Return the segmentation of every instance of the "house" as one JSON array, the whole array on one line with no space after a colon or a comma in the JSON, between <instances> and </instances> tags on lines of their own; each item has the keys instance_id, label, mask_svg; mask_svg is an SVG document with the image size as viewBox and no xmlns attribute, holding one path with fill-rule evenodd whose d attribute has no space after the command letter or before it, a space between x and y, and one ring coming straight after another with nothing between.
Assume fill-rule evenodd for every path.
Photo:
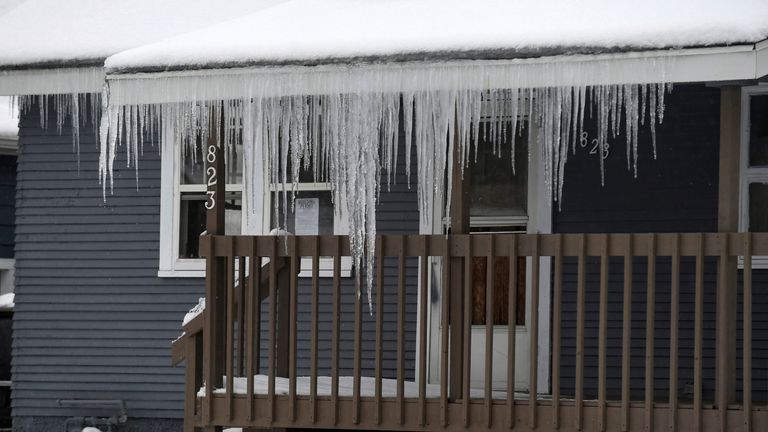
<instances>
[{"instance_id":1,"label":"house","mask_svg":"<svg viewBox=\"0 0 768 432\"><path fill-rule=\"evenodd\" d=\"M199 24L89 55L65 50L43 59L50 42L38 36L5 59L0 48L0 92L21 96L16 231L16 299L13 370L15 430L54 430L85 410L83 399L126 402L127 430L214 429L223 427L412 430L508 429L519 430L763 430L768 428L766 237L764 150L768 104L768 8L758 2L683 1L671 6L655 0L630 10L625 2L590 1L587 6L555 0L537 3L379 2L293 0ZM0 17L0 24L29 21L52 3L31 1ZM204 294L206 301L186 322L179 338L179 317ZM266 235L275 229L295 234Z\"/></svg>"}]
</instances>

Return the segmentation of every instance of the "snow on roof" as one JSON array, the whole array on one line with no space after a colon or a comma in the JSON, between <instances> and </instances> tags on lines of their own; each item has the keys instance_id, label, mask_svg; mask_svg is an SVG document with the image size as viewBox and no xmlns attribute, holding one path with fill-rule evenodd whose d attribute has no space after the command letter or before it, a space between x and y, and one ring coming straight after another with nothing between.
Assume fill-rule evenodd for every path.
<instances>
[{"instance_id":1,"label":"snow on roof","mask_svg":"<svg viewBox=\"0 0 768 432\"><path fill-rule=\"evenodd\" d=\"M389 56L404 56L408 59L430 58L436 53L448 53L450 58L462 57L459 53L482 54L487 58L530 56L555 53L591 53L604 51L723 45L758 42L768 37L768 3L763 0L647 0L640 3L630 0L514 0L370 0L293 0L270 8L190 33L120 53L109 58L106 63L108 71L147 71L169 69L187 69L283 63L322 63L334 60L359 59L369 60Z\"/></svg>"},{"instance_id":2,"label":"snow on roof","mask_svg":"<svg viewBox=\"0 0 768 432\"><path fill-rule=\"evenodd\" d=\"M7 97L0 97L0 140L16 140L18 133L18 111L14 105L12 110L11 102L11 98Z\"/></svg>"},{"instance_id":3,"label":"snow on roof","mask_svg":"<svg viewBox=\"0 0 768 432\"><path fill-rule=\"evenodd\" d=\"M225 3L206 0L29 0L12 7L17 1L11 0L5 14L0 15L0 69L33 67L38 66L62 66L101 65L105 58L118 52L193 30L259 10L277 4L282 0L229 0Z\"/></svg>"}]
</instances>

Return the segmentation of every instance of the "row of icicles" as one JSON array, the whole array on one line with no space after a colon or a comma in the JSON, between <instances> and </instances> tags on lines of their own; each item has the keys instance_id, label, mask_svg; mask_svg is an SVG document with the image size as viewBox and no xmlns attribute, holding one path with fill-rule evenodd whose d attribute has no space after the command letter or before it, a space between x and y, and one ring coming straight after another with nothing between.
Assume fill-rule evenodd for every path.
<instances>
[{"instance_id":1,"label":"row of icicles","mask_svg":"<svg viewBox=\"0 0 768 432\"><path fill-rule=\"evenodd\" d=\"M203 158L211 130L217 143L225 148L226 161L242 158L245 199L256 200L266 182L278 185L273 217L277 222L282 207L282 226L287 227L287 206L292 204L301 170L310 170L316 182L330 183L336 202L346 203L345 210L349 225L350 248L357 274L366 274L369 306L373 281L373 255L376 234L375 209L381 187L382 169L388 186L396 173L397 161L403 157L410 187L412 145L416 142L417 186L421 217L428 222L437 210L450 215L451 181L456 156L462 171L476 155L481 132L485 142L492 142L494 154L501 154L503 146L509 146L510 170L515 170L516 141L525 127L536 128L536 144L540 149L547 190L554 201L562 201L565 167L569 153L575 153L584 135L585 116L594 119L597 125L596 148L607 149L608 141L623 133L626 139L626 167L637 176L639 129L644 124L650 129L652 152L656 155L655 125L663 121L665 93L672 89L667 83L487 90L450 90L396 93L374 92L350 94L256 98L209 102L190 102L119 106L109 105L104 94L22 96L17 100L22 113L38 105L42 128L46 128L51 107L56 113L57 131L62 132L66 117L71 119L74 151L79 152L79 124L100 125L100 180L105 190L113 187L113 174L118 145L125 146L127 166L137 170L145 142L155 142L157 135L181 148L183 158ZM435 209L435 197L447 197L443 209ZM601 181L604 185L604 157L598 157ZM238 154L235 143L242 140L242 151ZM262 218L259 213L247 217Z\"/></svg>"}]
</instances>

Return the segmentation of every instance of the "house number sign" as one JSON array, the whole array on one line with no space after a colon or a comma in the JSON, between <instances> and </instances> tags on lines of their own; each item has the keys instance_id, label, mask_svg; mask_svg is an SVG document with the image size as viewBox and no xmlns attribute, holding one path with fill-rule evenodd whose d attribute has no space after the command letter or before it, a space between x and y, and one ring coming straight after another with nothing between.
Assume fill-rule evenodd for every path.
<instances>
[{"instance_id":1,"label":"house number sign","mask_svg":"<svg viewBox=\"0 0 768 432\"><path fill-rule=\"evenodd\" d=\"M594 155L598 154L599 141L596 137L590 140L587 132L582 132L579 143L581 148L585 148L590 147L589 154ZM610 144L606 141L602 149L601 153L604 160L609 156L610 148Z\"/></svg>"},{"instance_id":2,"label":"house number sign","mask_svg":"<svg viewBox=\"0 0 768 432\"><path fill-rule=\"evenodd\" d=\"M207 152L206 159L209 165L206 169L207 185L210 188L217 184L217 172L215 167L217 158L216 145L210 145ZM205 205L206 210L213 210L216 206L216 190L209 190L206 192L207 198Z\"/></svg>"}]
</instances>

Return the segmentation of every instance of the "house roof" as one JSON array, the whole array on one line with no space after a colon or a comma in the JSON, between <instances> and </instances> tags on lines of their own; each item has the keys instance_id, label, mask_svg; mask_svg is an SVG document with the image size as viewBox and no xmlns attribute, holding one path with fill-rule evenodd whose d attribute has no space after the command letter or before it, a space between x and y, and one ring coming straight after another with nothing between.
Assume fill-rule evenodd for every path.
<instances>
[{"instance_id":1,"label":"house roof","mask_svg":"<svg viewBox=\"0 0 768 432\"><path fill-rule=\"evenodd\" d=\"M96 86L97 91L103 82L103 60L115 53L204 27L277 4L282 0L228 0L225 7L219 2L204 0L28 0L21 2L11 0L15 5L0 8L0 94L15 94L35 90L34 82L57 80L63 92ZM41 93L54 92L57 87L48 83L41 88Z\"/></svg>"},{"instance_id":2,"label":"house roof","mask_svg":"<svg viewBox=\"0 0 768 432\"><path fill-rule=\"evenodd\" d=\"M467 58L499 59L564 54L589 54L609 52L728 45L757 42L768 37L768 3L760 0L675 0L649 0L639 3L628 0L546 0L532 1L478 0L471 2L464 0L292 0L270 8L182 35L119 53L109 58L106 63L109 72L124 72L236 67L258 65L350 63L382 60L425 60Z\"/></svg>"}]
</instances>

